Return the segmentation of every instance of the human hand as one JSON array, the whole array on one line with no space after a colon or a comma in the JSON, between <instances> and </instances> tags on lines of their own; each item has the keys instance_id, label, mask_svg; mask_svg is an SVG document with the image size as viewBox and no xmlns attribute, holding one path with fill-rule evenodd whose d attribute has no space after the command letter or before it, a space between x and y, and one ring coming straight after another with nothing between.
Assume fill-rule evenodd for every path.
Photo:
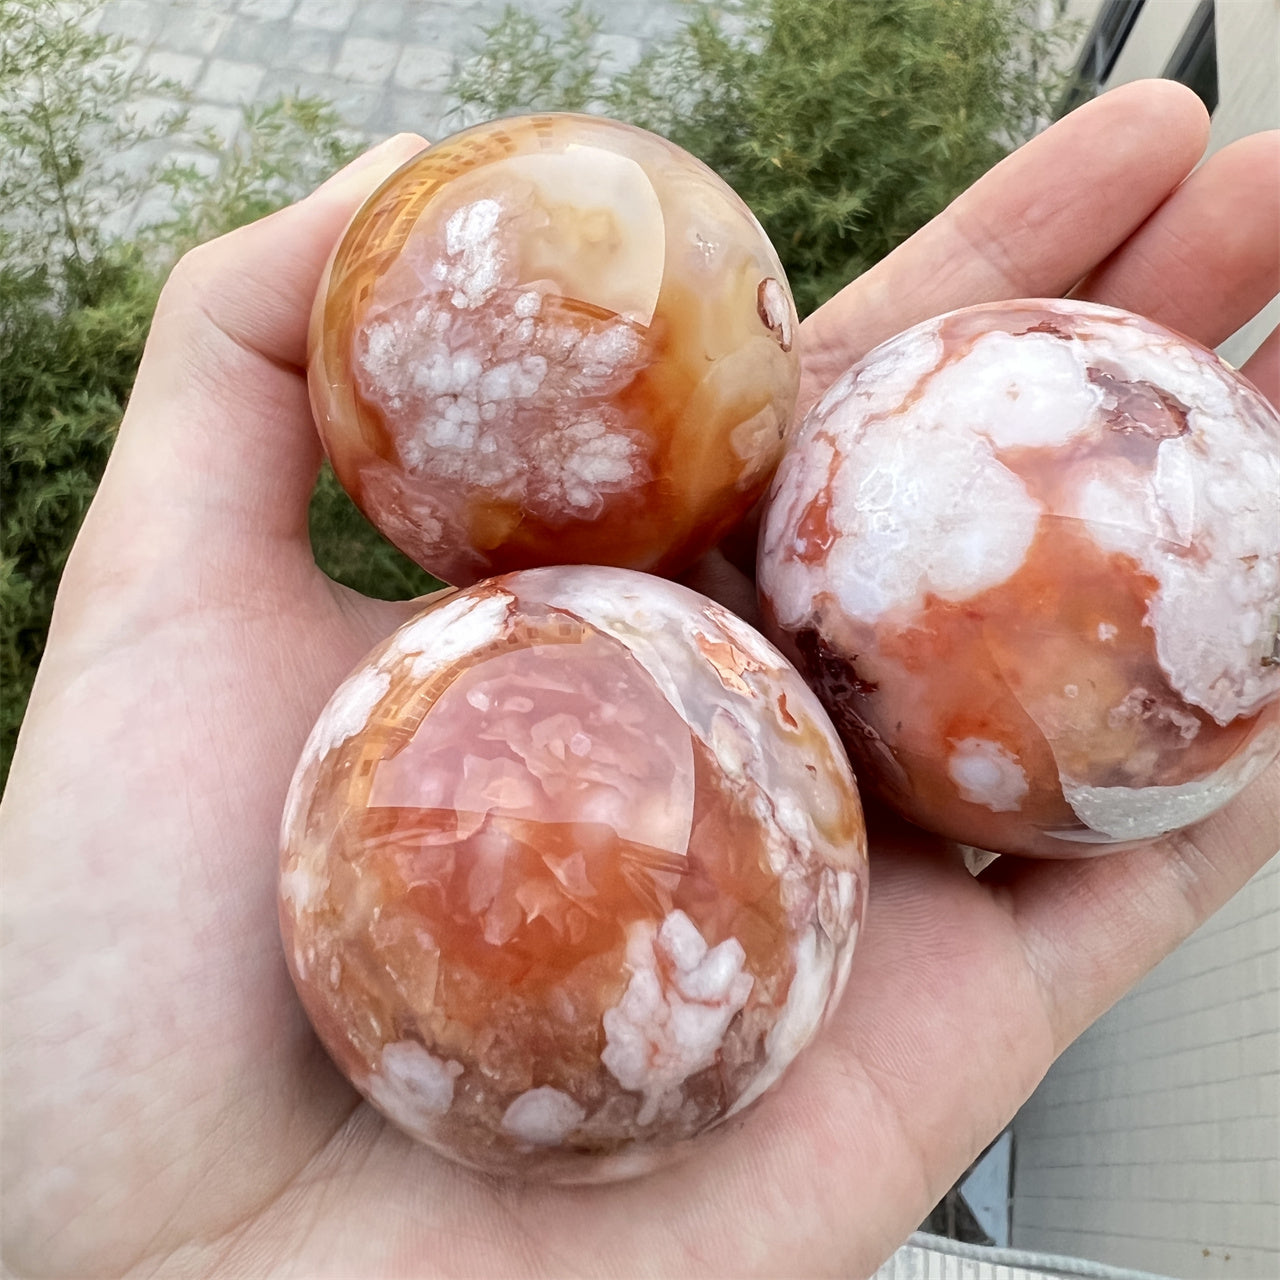
<instances>
[{"instance_id":1,"label":"human hand","mask_svg":"<svg viewBox=\"0 0 1280 1280\"><path fill-rule=\"evenodd\" d=\"M76 1276L147 1272L365 1276L449 1274L867 1274L900 1242L1018 1107L1062 1048L1247 879L1280 844L1277 769L1196 830L1137 852L1057 865L1004 859L977 881L943 844L892 823L875 833L870 911L846 996L833 1023L751 1116L705 1138L688 1162L630 1184L572 1189L501 1183L447 1164L385 1124L334 1071L305 1022L285 969L275 921L276 838L285 789L309 725L338 682L414 606L366 600L326 580L311 560L305 512L319 457L302 371L308 308L324 262L349 214L378 181L422 144L404 136L385 144L303 203L190 254L167 286L121 436L64 578L49 643L0 813L5 859L5 1258L17 1272ZM1000 165L911 241L814 315L801 332L806 404L870 346L932 313L1003 297L1077 293L1146 313L1212 346L1278 291L1276 137L1248 140L1222 152L1179 187L1201 154L1208 126L1196 99L1174 85L1132 85L1089 105ZM1275 337L1245 371L1274 401L1280 393L1280 344Z\"/></svg>"}]
</instances>

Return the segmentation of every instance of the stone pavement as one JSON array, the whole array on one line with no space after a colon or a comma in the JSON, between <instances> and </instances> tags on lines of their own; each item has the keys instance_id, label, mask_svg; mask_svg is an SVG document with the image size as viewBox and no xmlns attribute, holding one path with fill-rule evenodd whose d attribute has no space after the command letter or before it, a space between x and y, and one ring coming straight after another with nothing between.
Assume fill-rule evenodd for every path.
<instances>
[{"instance_id":1,"label":"stone pavement","mask_svg":"<svg viewBox=\"0 0 1280 1280\"><path fill-rule=\"evenodd\" d=\"M498 19L504 0L107 0L96 18L97 29L129 41L135 66L182 86L190 95L192 125L230 139L239 124L241 104L266 101L290 91L327 98L354 133L371 140L409 129L436 138L461 126L446 91L457 62L482 43L481 27ZM682 0L596 0L594 9L603 19L597 44L612 65L626 67L638 58L646 42L673 30L689 11ZM563 8L563 0L521 0L519 7L550 20ZM158 99L143 108L159 113L177 103Z\"/></svg>"}]
</instances>

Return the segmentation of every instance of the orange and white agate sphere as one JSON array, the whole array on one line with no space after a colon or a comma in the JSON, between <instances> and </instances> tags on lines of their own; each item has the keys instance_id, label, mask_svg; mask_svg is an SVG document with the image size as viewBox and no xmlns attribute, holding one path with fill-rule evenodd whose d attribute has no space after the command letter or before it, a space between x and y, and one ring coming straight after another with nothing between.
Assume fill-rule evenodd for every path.
<instances>
[{"instance_id":1,"label":"orange and white agate sphere","mask_svg":"<svg viewBox=\"0 0 1280 1280\"><path fill-rule=\"evenodd\" d=\"M865 901L866 844L857 790L840 743L817 699L771 644L717 604L669 582L619 569L566 567L518 572L451 595L399 630L333 695L310 736L289 793L283 831L279 911L288 962L304 1006L331 1057L368 1100L400 1128L452 1158L485 1170L589 1182L639 1174L683 1152L690 1140L758 1099L815 1033L843 987Z\"/></svg>"},{"instance_id":2,"label":"orange and white agate sphere","mask_svg":"<svg viewBox=\"0 0 1280 1280\"><path fill-rule=\"evenodd\" d=\"M759 499L781 454L798 386L794 304L776 253L748 208L711 170L674 145L642 130L596 117L552 114L501 120L472 128L425 150L386 180L354 216L324 276L313 315L308 368L312 404L324 444L340 482L379 530L420 565L457 586L510 570L559 563L599 563L674 575L719 541Z\"/></svg>"},{"instance_id":3,"label":"orange and white agate sphere","mask_svg":"<svg viewBox=\"0 0 1280 1280\"><path fill-rule=\"evenodd\" d=\"M758 579L768 634L794 659L828 707L864 784L920 825L981 849L1047 856L1095 854L1187 827L1223 806L1276 757L1280 735L1280 417L1254 388L1209 351L1146 319L1101 306L1054 300L982 305L923 323L877 348L835 383L802 426L775 480L762 530Z\"/></svg>"}]
</instances>

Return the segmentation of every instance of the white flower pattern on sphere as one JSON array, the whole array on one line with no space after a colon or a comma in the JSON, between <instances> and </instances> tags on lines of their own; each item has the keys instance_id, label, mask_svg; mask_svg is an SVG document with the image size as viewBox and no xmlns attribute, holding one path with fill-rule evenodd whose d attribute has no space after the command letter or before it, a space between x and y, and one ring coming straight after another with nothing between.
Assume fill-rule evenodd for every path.
<instances>
[{"instance_id":1,"label":"white flower pattern on sphere","mask_svg":"<svg viewBox=\"0 0 1280 1280\"><path fill-rule=\"evenodd\" d=\"M930 320L888 341L838 380L802 426L774 481L763 525L758 580L771 633L817 688L864 780L913 821L975 848L1042 856L1091 855L1181 829L1220 808L1275 756L1280 728L1280 416L1259 394L1211 353L1140 317L1085 302L1035 300L988 304Z\"/></svg>"}]
</instances>

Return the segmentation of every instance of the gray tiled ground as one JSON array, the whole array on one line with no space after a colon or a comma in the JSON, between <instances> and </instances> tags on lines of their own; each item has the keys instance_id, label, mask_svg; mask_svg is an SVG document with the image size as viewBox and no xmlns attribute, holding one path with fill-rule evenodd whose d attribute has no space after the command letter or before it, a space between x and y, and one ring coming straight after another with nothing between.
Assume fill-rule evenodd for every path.
<instances>
[{"instance_id":1,"label":"gray tiled ground","mask_svg":"<svg viewBox=\"0 0 1280 1280\"><path fill-rule=\"evenodd\" d=\"M189 90L197 118L225 136L235 107L293 91L329 98L354 133L373 139L408 129L438 138L459 125L446 91L458 60L482 40L481 27L497 19L504 0L141 0L105 0L97 22L100 30L121 36L140 51L140 66ZM604 18L599 43L612 69L637 59L646 41L674 29L687 11L684 0L598 0L595 9ZM525 0L521 7L550 18L562 8L562 0Z\"/></svg>"}]
</instances>

